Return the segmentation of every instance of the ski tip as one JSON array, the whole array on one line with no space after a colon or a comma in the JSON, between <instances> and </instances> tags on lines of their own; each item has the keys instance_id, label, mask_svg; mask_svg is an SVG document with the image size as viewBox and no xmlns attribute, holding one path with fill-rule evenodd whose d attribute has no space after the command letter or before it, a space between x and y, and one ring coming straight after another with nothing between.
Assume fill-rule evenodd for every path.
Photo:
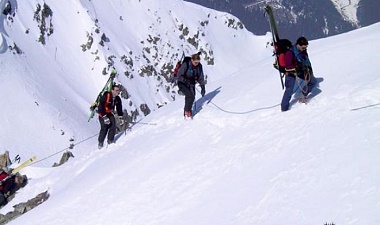
<instances>
[{"instance_id":1,"label":"ski tip","mask_svg":"<svg viewBox=\"0 0 380 225\"><path fill-rule=\"evenodd\" d=\"M24 168L28 166L36 160L36 156L34 156L30 158L25 161L20 165L12 170L11 174L14 175L20 171Z\"/></svg>"}]
</instances>

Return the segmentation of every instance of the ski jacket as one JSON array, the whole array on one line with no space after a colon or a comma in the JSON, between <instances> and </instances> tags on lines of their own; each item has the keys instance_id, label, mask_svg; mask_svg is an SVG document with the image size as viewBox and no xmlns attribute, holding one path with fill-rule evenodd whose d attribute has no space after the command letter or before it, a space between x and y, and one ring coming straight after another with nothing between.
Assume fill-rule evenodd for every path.
<instances>
[{"instance_id":1,"label":"ski jacket","mask_svg":"<svg viewBox=\"0 0 380 225\"><path fill-rule=\"evenodd\" d=\"M297 61L298 66L304 66L311 67L311 63L308 55L307 50L301 51L298 50L296 46L293 46L292 50Z\"/></svg>"},{"instance_id":2,"label":"ski jacket","mask_svg":"<svg viewBox=\"0 0 380 225\"><path fill-rule=\"evenodd\" d=\"M297 76L302 76L304 72L303 72L305 67L309 67L311 70L311 63L308 56L307 50L301 51L300 52L297 48L295 44L292 48L285 53L285 71L289 72L293 72L297 71Z\"/></svg>"},{"instance_id":3,"label":"ski jacket","mask_svg":"<svg viewBox=\"0 0 380 225\"><path fill-rule=\"evenodd\" d=\"M194 66L190 61L186 63L183 63L179 69L178 74L178 83L184 83L188 85L195 85L196 82L200 84L201 85L205 85L205 83L202 65L200 62L197 66Z\"/></svg>"},{"instance_id":4,"label":"ski jacket","mask_svg":"<svg viewBox=\"0 0 380 225\"><path fill-rule=\"evenodd\" d=\"M105 115L112 113L116 107L117 114L120 116L123 116L122 108L122 104L121 99L119 96L113 97L111 92L105 92L104 94L99 101L98 110L99 117L103 117Z\"/></svg>"},{"instance_id":5,"label":"ski jacket","mask_svg":"<svg viewBox=\"0 0 380 225\"><path fill-rule=\"evenodd\" d=\"M11 190L15 188L16 185L15 178L14 176L9 177L8 179L3 182L2 181L9 176L8 175L8 174L4 172L1 172L0 175L0 183L1 181L0 188L0 192L4 194Z\"/></svg>"}]
</instances>

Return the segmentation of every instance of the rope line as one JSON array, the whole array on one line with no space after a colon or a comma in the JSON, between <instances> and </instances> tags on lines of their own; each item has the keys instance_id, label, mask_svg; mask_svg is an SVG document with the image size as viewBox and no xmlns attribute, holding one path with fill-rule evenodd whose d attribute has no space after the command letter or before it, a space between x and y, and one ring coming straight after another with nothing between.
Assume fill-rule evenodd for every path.
<instances>
[{"instance_id":1,"label":"rope line","mask_svg":"<svg viewBox=\"0 0 380 225\"><path fill-rule=\"evenodd\" d=\"M216 104L210 99L206 97L203 97L207 100L207 104L210 103L216 107L218 109L223 112L231 114L247 114L262 110L265 110L277 107L281 104L278 104L271 106L259 108L254 109L242 112L239 112L226 110ZM200 93L200 92L196 87L197 92Z\"/></svg>"},{"instance_id":2,"label":"rope line","mask_svg":"<svg viewBox=\"0 0 380 225\"><path fill-rule=\"evenodd\" d=\"M53 156L54 156L64 151L67 151L69 149L73 149L74 147L75 146L80 144L98 135L100 133L96 133L98 134L95 134L89 137L82 140L75 144L74 143L70 145L70 146L55 153L47 156L30 164L31 165L33 165L40 162L52 157Z\"/></svg>"},{"instance_id":3,"label":"rope line","mask_svg":"<svg viewBox=\"0 0 380 225\"><path fill-rule=\"evenodd\" d=\"M354 111L363 109L373 107L379 105L380 105L380 103L376 103L378 104L374 104L361 107L351 109L351 111Z\"/></svg>"},{"instance_id":4,"label":"rope line","mask_svg":"<svg viewBox=\"0 0 380 225\"><path fill-rule=\"evenodd\" d=\"M254 109L242 112L239 112L226 110L220 107L211 101L208 101L212 104L218 109L221 111L226 112L224 113L235 114L247 114L262 110L265 110L277 107L281 104L278 104L271 106L259 108Z\"/></svg>"},{"instance_id":5,"label":"rope line","mask_svg":"<svg viewBox=\"0 0 380 225\"><path fill-rule=\"evenodd\" d=\"M210 99L206 97L203 97L207 100L207 104L210 103L216 107L219 110L226 113L233 114L239 114L237 115L247 114L263 110L265 110L277 107L281 104L276 104L272 106L258 108L246 111L244 111L240 112L227 110L221 107L216 104ZM69 147L63 149L53 154L47 156L30 164L31 165L33 165L41 162L58 154L73 148L77 145L78 145L91 139L97 136L100 133L97 133L84 139L76 143L72 143ZM135 122L131 122L129 123L133 125L124 130L126 131L131 129L134 126L138 124L147 125L158 125L155 123L151 123L139 122L142 120ZM202 93L197 89L196 87L196 91L199 93ZM354 109L352 110L356 110L358 109ZM366 106L369 107L371 106Z\"/></svg>"},{"instance_id":6,"label":"rope line","mask_svg":"<svg viewBox=\"0 0 380 225\"><path fill-rule=\"evenodd\" d=\"M97 133L84 139L76 143L74 143L70 144L70 146L55 153L47 156L30 164L31 165L33 165L45 160L70 149L74 149L74 147L95 137L99 135L99 133ZM158 125L155 123L149 123L137 121L138 122L128 122L133 125L131 126L126 128L123 132L127 132L126 131L131 129L134 126L139 124L146 125ZM122 133L121 131L120 133Z\"/></svg>"}]
</instances>

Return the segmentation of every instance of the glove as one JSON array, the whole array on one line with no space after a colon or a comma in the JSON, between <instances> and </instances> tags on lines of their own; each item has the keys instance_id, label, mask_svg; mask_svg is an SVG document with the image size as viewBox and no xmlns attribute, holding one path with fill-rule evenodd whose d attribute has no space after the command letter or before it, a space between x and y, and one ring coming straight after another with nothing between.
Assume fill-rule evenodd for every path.
<instances>
[{"instance_id":1,"label":"glove","mask_svg":"<svg viewBox=\"0 0 380 225\"><path fill-rule=\"evenodd\" d=\"M178 77L177 76L173 76L173 74L170 78L170 81L173 86L176 86L178 82Z\"/></svg>"},{"instance_id":2,"label":"glove","mask_svg":"<svg viewBox=\"0 0 380 225\"><path fill-rule=\"evenodd\" d=\"M106 116L108 115L104 115L102 118L105 125L109 125L110 123L110 119Z\"/></svg>"},{"instance_id":3,"label":"glove","mask_svg":"<svg viewBox=\"0 0 380 225\"><path fill-rule=\"evenodd\" d=\"M8 192L7 192L3 194L5 198L8 198L11 194L9 190Z\"/></svg>"},{"instance_id":4,"label":"glove","mask_svg":"<svg viewBox=\"0 0 380 225\"><path fill-rule=\"evenodd\" d=\"M122 116L119 116L119 125L122 126L123 126L125 122Z\"/></svg>"},{"instance_id":5,"label":"glove","mask_svg":"<svg viewBox=\"0 0 380 225\"><path fill-rule=\"evenodd\" d=\"M203 98L205 94L206 93L205 89L205 85L201 85L201 94Z\"/></svg>"}]
</instances>

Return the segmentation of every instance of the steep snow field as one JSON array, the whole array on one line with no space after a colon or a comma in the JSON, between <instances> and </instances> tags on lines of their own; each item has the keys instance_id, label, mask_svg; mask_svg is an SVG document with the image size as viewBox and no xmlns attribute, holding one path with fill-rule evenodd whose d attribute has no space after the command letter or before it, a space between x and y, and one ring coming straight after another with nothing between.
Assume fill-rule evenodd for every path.
<instances>
[{"instance_id":1,"label":"steep snow field","mask_svg":"<svg viewBox=\"0 0 380 225\"><path fill-rule=\"evenodd\" d=\"M379 48L380 23L348 33L310 42L309 52L319 87L313 91L310 103L306 105L295 103L288 112L281 113L279 103L283 94L278 74L272 67L271 49L265 46L271 35L255 36L245 30L230 34L217 22L209 24L211 34L207 36L214 45L215 66L204 66L209 78L204 99L197 96L196 113L193 121L182 120L183 97L154 111L124 134L120 134L116 143L98 151L96 136L76 145L72 151L76 157L60 167L51 168L51 161L59 161L59 155L39 162L23 170L30 179L29 184L18 192L15 198L0 211L3 215L12 210L12 206L47 190L51 195L49 200L8 224L52 224L56 225L81 224L185 225L312 224L318 225L326 223L375 225L380 223L380 194L379 165L380 128L379 111L380 103ZM50 64L43 55L38 70L24 62L30 62L29 55L15 57L10 54L2 54L0 59L3 69L0 85L4 93L0 99L3 106L0 136L2 141L11 151L29 143L31 150L19 152L24 159L35 154L40 160L68 146L68 141L61 140L62 130L75 130L77 142L97 134L99 128L96 119L87 124L87 105L96 95L105 79L98 81L93 73L94 85L86 85L87 81L80 72L73 75L73 71L81 71L83 64L78 62L71 64L70 73L58 72L59 76L53 75L59 64ZM168 6L152 5L152 11L172 7L173 12L180 14L180 7L187 6L195 13L186 20L197 18L199 7L178 1L168 1ZM134 8L136 17L154 1L143 1L139 8ZM75 54L62 53L62 59L81 58ZM3 48L10 38L3 35ZM95 8L99 18L104 8ZM113 5L115 10L121 10L121 3ZM123 38L114 48L124 45ZM19 143L11 143L6 140L19 140ZM139 93L145 98L149 91ZM110 25L103 16L102 23ZM25 52L32 52L23 44ZM205 13L216 13L202 8ZM170 22L161 22L165 27Z\"/></svg>"}]
</instances>

